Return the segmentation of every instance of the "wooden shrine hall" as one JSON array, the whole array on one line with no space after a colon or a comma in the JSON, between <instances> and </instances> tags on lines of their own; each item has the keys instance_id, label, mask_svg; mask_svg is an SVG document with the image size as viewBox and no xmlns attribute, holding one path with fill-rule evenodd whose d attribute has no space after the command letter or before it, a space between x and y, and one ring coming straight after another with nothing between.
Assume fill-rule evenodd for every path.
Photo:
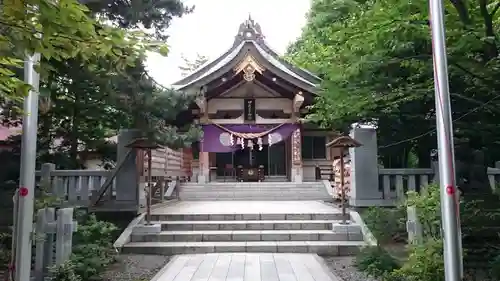
<instances>
[{"instance_id":1,"label":"wooden shrine hall","mask_svg":"<svg viewBox=\"0 0 500 281\"><path fill-rule=\"evenodd\" d=\"M302 122L306 107L314 102L321 79L313 74L287 62L268 46L259 24L250 18L240 25L232 46L219 57L203 65L189 75L172 85L178 90L200 96L187 112L181 113L183 122L193 122L202 125L204 137L192 147L193 160L191 167L192 180L201 183L212 181L285 181L300 182L315 179L315 166L331 165L335 151L328 150L325 145L338 135L333 132L321 130Z\"/></svg>"}]
</instances>

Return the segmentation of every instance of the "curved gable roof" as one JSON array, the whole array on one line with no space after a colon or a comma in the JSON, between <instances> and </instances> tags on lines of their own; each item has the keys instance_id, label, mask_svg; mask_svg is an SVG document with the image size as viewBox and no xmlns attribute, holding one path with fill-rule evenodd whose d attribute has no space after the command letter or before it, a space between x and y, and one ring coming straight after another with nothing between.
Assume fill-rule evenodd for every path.
<instances>
[{"instance_id":1,"label":"curved gable roof","mask_svg":"<svg viewBox=\"0 0 500 281\"><path fill-rule=\"evenodd\" d=\"M218 73L223 69L227 70L228 66L236 64L241 58L242 54L246 54L253 48L256 52L264 61L260 61L267 64L276 72L281 73L281 78L289 80L296 85L312 92L316 92L315 90L319 85L322 79L308 71L295 66L282 59L265 41L259 24L250 18L240 25L238 33L236 36L232 47L223 54L215 59L204 64L188 76L174 83L173 87L180 90L186 89L192 86L200 86L209 82L223 74Z\"/></svg>"}]
</instances>

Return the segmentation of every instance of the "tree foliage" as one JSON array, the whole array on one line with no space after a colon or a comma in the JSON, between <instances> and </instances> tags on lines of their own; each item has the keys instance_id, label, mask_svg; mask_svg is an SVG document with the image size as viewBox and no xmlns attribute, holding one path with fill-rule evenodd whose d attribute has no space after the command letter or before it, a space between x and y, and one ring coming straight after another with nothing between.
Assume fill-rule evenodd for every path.
<instances>
[{"instance_id":1,"label":"tree foliage","mask_svg":"<svg viewBox=\"0 0 500 281\"><path fill-rule=\"evenodd\" d=\"M19 77L19 70L22 68L25 54L41 53L42 59L41 69L45 72L53 70L51 61L63 61L74 58L78 58L84 63L79 67L96 67L90 62L94 58L104 58L119 69L134 62L135 58L143 54L145 50L156 50L162 46L158 44L153 44L146 34L139 32L130 32L104 24L89 15L89 9L73 0L50 1L44 0L18 1L8 0L2 2L0 12L0 27L2 31L0 38L0 97L3 103L14 102L19 102L27 92L28 87ZM127 56L123 53L127 48Z\"/></svg>"},{"instance_id":2,"label":"tree foliage","mask_svg":"<svg viewBox=\"0 0 500 281\"><path fill-rule=\"evenodd\" d=\"M64 0L60 1L30 0L19 6L19 1L3 1L0 16L1 33L0 42L0 104L4 121L10 124L20 124L19 108L28 87L22 80L22 65L25 53L41 52L43 58L37 69L41 74L38 148L41 162L55 162L60 167L80 168L87 152L93 152L107 146L106 138L115 136L120 128L135 128L164 145L183 146L199 138L199 129L177 122L177 114L191 103L193 98L158 85L148 74L144 63L147 50L167 55L165 31L173 18L190 12L194 8L185 6L181 1L132 1L126 2Z\"/></svg>"},{"instance_id":3,"label":"tree foliage","mask_svg":"<svg viewBox=\"0 0 500 281\"><path fill-rule=\"evenodd\" d=\"M191 60L183 56L182 55L183 62L184 60L184 65L179 67L181 71L182 76L186 76L190 74L204 64L209 60L208 57L203 55L197 54L196 58L193 60Z\"/></svg>"},{"instance_id":4,"label":"tree foliage","mask_svg":"<svg viewBox=\"0 0 500 281\"><path fill-rule=\"evenodd\" d=\"M314 0L308 16L307 24L298 40L289 47L288 58L302 66L315 71L324 78L323 93L312 108L309 118L323 126L346 130L349 125L355 122L376 122L378 126L379 144L384 148L380 150L385 166L403 167L408 163L408 153L413 152L418 156L420 166L429 166L429 152L435 145L434 85L428 7L426 1L409 1L381 0L375 1L353 0ZM500 158L500 151L497 144L500 134L496 122L500 114L498 109L500 84L495 79L499 70L497 29L499 3L482 0L464 1L445 1L450 88L457 148L488 150L489 162Z\"/></svg>"}]
</instances>

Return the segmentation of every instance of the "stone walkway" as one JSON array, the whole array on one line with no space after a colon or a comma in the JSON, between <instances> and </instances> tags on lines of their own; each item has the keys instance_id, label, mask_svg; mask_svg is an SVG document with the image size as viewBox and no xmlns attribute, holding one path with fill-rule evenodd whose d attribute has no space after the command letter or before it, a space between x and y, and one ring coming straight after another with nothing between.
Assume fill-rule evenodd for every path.
<instances>
[{"instance_id":1,"label":"stone walkway","mask_svg":"<svg viewBox=\"0 0 500 281\"><path fill-rule=\"evenodd\" d=\"M173 258L171 262L164 267L151 281L339 281L339 279L331 274L328 268L320 257L315 254L240 253L222 253L220 254L206 254L180 255Z\"/></svg>"}]
</instances>

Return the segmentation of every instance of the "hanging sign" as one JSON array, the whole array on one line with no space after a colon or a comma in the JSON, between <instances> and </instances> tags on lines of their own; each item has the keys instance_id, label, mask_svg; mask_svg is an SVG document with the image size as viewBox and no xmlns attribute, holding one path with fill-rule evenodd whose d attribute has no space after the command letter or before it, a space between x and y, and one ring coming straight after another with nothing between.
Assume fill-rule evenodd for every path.
<instances>
[{"instance_id":1,"label":"hanging sign","mask_svg":"<svg viewBox=\"0 0 500 281\"><path fill-rule=\"evenodd\" d=\"M247 121L255 121L256 117L255 99L244 99L244 120Z\"/></svg>"}]
</instances>

